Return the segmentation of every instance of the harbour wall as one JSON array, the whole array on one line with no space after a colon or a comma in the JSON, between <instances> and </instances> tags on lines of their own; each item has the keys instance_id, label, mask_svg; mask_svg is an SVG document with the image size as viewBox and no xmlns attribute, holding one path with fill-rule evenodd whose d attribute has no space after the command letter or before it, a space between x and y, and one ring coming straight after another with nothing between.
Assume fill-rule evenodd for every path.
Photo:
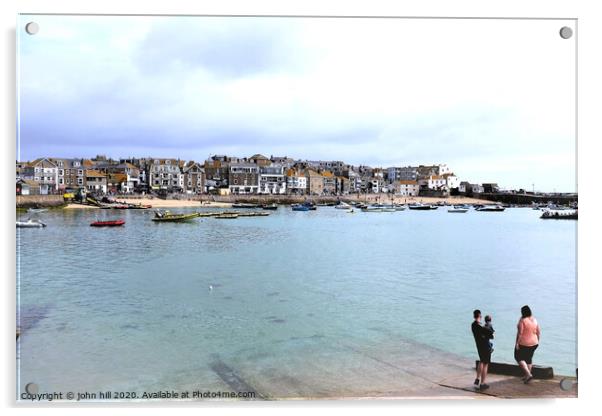
<instances>
[{"instance_id":1,"label":"harbour wall","mask_svg":"<svg viewBox=\"0 0 602 416\"><path fill-rule=\"evenodd\" d=\"M64 199L62 195L16 195L16 207L19 208L42 207L57 207L61 206L65 204Z\"/></svg>"}]
</instances>

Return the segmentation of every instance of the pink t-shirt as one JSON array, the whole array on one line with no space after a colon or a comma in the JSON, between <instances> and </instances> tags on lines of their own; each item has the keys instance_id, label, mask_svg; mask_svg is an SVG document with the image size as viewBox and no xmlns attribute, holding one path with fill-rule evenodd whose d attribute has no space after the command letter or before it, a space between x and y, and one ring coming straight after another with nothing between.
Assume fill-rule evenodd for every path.
<instances>
[{"instance_id":1,"label":"pink t-shirt","mask_svg":"<svg viewBox=\"0 0 602 416\"><path fill-rule=\"evenodd\" d=\"M519 345L528 346L533 346L539 344L540 329L538 323L534 317L529 317L525 318L521 318L518 323L517 327L519 336L518 337L518 341Z\"/></svg>"}]
</instances>

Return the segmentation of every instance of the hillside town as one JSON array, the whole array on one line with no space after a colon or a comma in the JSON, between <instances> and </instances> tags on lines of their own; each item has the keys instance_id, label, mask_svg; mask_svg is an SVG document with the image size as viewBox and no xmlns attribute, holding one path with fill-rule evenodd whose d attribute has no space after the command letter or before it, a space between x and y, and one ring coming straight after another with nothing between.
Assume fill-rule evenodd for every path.
<instances>
[{"instance_id":1,"label":"hillside town","mask_svg":"<svg viewBox=\"0 0 602 416\"><path fill-rule=\"evenodd\" d=\"M313 161L257 154L243 158L221 155L214 155L203 162L189 161L173 158L130 158L116 160L100 155L90 159L45 157L26 162L16 162L16 195L41 195L84 192L101 195L155 194L161 196L177 194L250 195L298 195L321 196L361 194L392 194L402 196L430 196L469 195L499 191L496 183L470 183L462 180L445 164L381 168L362 165L354 166L341 161Z\"/></svg>"}]
</instances>

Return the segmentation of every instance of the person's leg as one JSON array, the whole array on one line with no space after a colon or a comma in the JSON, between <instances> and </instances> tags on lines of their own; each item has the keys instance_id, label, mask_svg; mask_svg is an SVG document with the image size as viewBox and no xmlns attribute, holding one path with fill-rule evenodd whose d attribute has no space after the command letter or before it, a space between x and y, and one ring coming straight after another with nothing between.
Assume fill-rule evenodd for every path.
<instances>
[{"instance_id":1,"label":"person's leg","mask_svg":"<svg viewBox=\"0 0 602 416\"><path fill-rule=\"evenodd\" d=\"M486 378L487 376L489 363L485 363L482 365L481 378L481 385L486 384Z\"/></svg>"},{"instance_id":2,"label":"person's leg","mask_svg":"<svg viewBox=\"0 0 602 416\"><path fill-rule=\"evenodd\" d=\"M522 370L524 374L524 378L527 378L531 376L531 373L529 367L525 361L523 360L522 359L519 363L519 366Z\"/></svg>"}]
</instances>

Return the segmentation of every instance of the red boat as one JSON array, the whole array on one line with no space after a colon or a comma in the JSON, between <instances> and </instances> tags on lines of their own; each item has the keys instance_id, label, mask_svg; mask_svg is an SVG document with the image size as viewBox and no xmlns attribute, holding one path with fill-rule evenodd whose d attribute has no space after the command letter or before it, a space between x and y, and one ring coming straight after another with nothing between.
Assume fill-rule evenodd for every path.
<instances>
[{"instance_id":1,"label":"red boat","mask_svg":"<svg viewBox=\"0 0 602 416\"><path fill-rule=\"evenodd\" d=\"M104 227L121 226L125 224L125 220L119 219L120 220L104 221L97 221L90 224L90 226L99 227Z\"/></svg>"}]
</instances>

